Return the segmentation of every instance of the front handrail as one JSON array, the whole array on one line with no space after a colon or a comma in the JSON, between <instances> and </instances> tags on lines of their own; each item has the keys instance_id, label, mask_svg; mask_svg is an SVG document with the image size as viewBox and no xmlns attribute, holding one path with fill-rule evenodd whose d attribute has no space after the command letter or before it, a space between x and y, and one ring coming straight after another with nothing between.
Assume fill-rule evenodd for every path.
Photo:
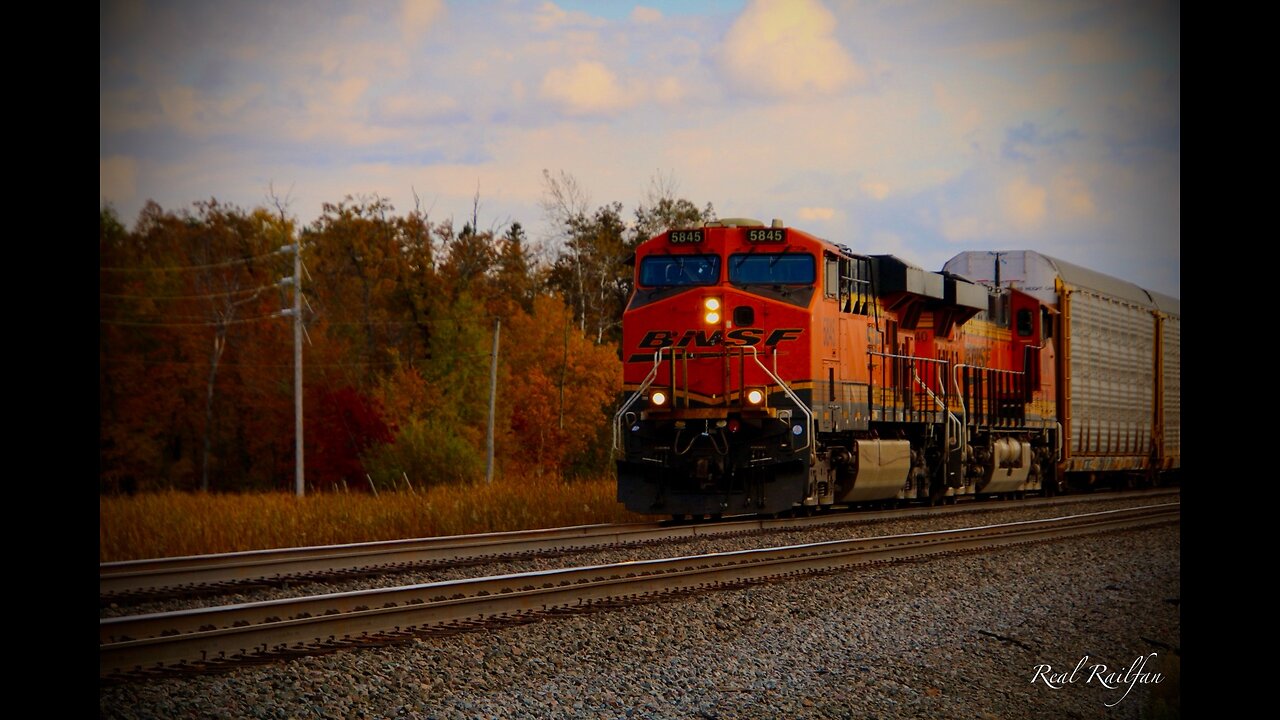
<instances>
[{"instance_id":1,"label":"front handrail","mask_svg":"<svg viewBox=\"0 0 1280 720\"><path fill-rule=\"evenodd\" d=\"M622 421L626 413L644 393L656 378L661 362L661 357L664 350L672 349L672 362L674 362L674 346L665 346L656 350L654 354L654 363L652 368L637 390L615 414L613 422L613 450L616 455L620 450L620 440L622 433Z\"/></svg>"},{"instance_id":2,"label":"front handrail","mask_svg":"<svg viewBox=\"0 0 1280 720\"><path fill-rule=\"evenodd\" d=\"M811 410L775 372L770 370L758 357L758 349L754 346L749 346L755 362L780 388L806 416L806 443L793 451L797 452L809 448L812 443L813 431L813 415Z\"/></svg>"},{"instance_id":3,"label":"front handrail","mask_svg":"<svg viewBox=\"0 0 1280 720\"><path fill-rule=\"evenodd\" d=\"M671 361L675 361L674 346L665 346L654 352L654 365L638 388L614 415L613 424L613 450L615 454L621 452L622 422L625 415L656 379L662 360L662 352L672 348ZM756 347L749 346L753 357L755 362L805 415L806 443L794 449L798 452L807 449L812 444L813 430L813 413L809 408L781 378L761 361Z\"/></svg>"}]
</instances>

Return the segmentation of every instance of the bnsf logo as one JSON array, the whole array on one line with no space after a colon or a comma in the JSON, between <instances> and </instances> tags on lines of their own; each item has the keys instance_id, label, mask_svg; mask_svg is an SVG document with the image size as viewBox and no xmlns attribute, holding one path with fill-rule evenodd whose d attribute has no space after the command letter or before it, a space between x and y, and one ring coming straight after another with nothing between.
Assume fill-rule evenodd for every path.
<instances>
[{"instance_id":1,"label":"bnsf logo","mask_svg":"<svg viewBox=\"0 0 1280 720\"><path fill-rule=\"evenodd\" d=\"M638 345L638 349L656 349L673 345L682 348L692 345L696 347L710 347L722 344L731 347L761 345L774 346L784 342L797 340L802 333L802 328L789 328L772 330L766 337L764 328L737 328L725 334L719 329L710 334L705 330L688 330L676 340L677 331L650 331L643 337Z\"/></svg>"}]
</instances>

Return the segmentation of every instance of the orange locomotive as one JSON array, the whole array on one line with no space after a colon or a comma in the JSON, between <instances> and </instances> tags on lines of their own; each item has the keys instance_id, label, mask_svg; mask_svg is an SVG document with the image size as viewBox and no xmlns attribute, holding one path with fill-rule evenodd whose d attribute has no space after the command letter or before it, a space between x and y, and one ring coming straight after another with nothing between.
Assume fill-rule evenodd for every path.
<instances>
[{"instance_id":1,"label":"orange locomotive","mask_svg":"<svg viewBox=\"0 0 1280 720\"><path fill-rule=\"evenodd\" d=\"M613 421L620 502L639 513L715 517L727 513L775 513L867 502L907 500L937 501L972 494L1012 494L1061 488L1072 470L1059 405L1065 404L1062 357L1054 342L1060 314L1052 302L998 282L990 289L952 272L930 273L891 256L864 256L773 220L772 226L745 219L725 219L696 228L672 230L640 244L635 254L635 288L623 317L624 400Z\"/></svg>"}]
</instances>

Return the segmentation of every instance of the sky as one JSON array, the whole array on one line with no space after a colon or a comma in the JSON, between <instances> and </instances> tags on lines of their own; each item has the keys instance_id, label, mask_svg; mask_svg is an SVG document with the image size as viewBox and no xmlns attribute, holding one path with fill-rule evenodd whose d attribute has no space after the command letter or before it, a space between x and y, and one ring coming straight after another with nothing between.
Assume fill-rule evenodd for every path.
<instances>
[{"instance_id":1,"label":"sky","mask_svg":"<svg viewBox=\"0 0 1280 720\"><path fill-rule=\"evenodd\" d=\"M436 221L468 222L478 193L480 229L501 232L514 221L552 249L555 235L541 203L548 193L543 171L568 173L588 193L591 209L618 200L628 218L658 185L726 217L773 218L867 254L889 253L932 271L963 250L1033 249L1175 297L1180 297L1180 24L1178 3L1101 0L656 0L641 3L579 0L401 0L381 2L104 0L100 5L100 206L110 206L130 227L148 199L176 212L210 198L249 209L280 199L303 226L317 221L325 203L380 196L403 215L418 206Z\"/></svg>"}]
</instances>

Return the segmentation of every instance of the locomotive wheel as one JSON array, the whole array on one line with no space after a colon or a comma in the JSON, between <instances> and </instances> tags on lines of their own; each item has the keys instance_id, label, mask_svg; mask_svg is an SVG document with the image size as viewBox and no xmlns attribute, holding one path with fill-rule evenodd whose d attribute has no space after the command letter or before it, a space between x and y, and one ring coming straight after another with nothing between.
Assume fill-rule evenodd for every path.
<instances>
[{"instance_id":1,"label":"locomotive wheel","mask_svg":"<svg viewBox=\"0 0 1280 720\"><path fill-rule=\"evenodd\" d=\"M929 506L935 506L945 504L946 500L946 487L940 478L936 478L931 484L931 489L929 499Z\"/></svg>"},{"instance_id":2,"label":"locomotive wheel","mask_svg":"<svg viewBox=\"0 0 1280 720\"><path fill-rule=\"evenodd\" d=\"M1047 497L1051 497L1066 494L1067 487L1064 473L1060 473L1056 465L1051 462L1046 461L1044 468L1042 484L1042 494Z\"/></svg>"}]
</instances>

